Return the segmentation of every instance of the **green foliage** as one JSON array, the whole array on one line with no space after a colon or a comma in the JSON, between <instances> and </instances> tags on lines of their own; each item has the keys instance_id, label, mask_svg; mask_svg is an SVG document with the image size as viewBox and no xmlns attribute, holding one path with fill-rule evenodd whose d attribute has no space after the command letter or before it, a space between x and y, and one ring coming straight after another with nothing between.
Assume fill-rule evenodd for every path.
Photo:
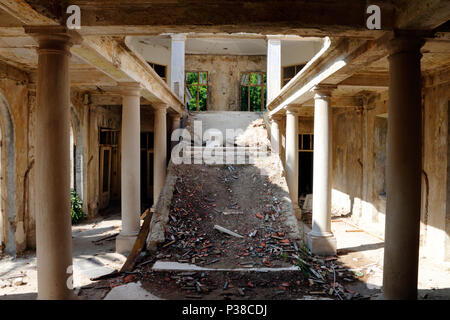
<instances>
[{"instance_id":1,"label":"green foliage","mask_svg":"<svg viewBox=\"0 0 450 320\"><path fill-rule=\"evenodd\" d=\"M71 188L71 214L72 224L76 224L81 221L87 218L82 208L82 202L79 196L75 190Z\"/></svg>"}]
</instances>

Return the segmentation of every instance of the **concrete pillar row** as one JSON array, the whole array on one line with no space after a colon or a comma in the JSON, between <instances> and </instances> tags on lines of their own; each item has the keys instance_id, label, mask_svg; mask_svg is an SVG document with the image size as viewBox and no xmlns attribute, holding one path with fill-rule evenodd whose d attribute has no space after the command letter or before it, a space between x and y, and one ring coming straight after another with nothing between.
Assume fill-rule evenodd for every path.
<instances>
[{"instance_id":1,"label":"concrete pillar row","mask_svg":"<svg viewBox=\"0 0 450 320\"><path fill-rule=\"evenodd\" d=\"M280 126L281 116L275 116L275 115L270 117L271 125L271 130L270 128L271 134L271 140L272 152L273 152L279 155L281 151L281 137Z\"/></svg>"},{"instance_id":2,"label":"concrete pillar row","mask_svg":"<svg viewBox=\"0 0 450 320\"><path fill-rule=\"evenodd\" d=\"M164 103L160 103L158 104L154 104L153 107L155 112L154 115L154 173L154 206L156 206L160 193L164 185L166 176L167 154L167 133L166 118L168 105Z\"/></svg>"},{"instance_id":3,"label":"concrete pillar row","mask_svg":"<svg viewBox=\"0 0 450 320\"><path fill-rule=\"evenodd\" d=\"M25 27L26 32L35 38L38 44L37 96L36 119L35 177L38 185L36 192L36 243L38 290L38 299L69 299L74 298L72 290L73 283L72 276L73 267L72 262L72 238L70 206L70 91L69 70L70 48L76 39L75 35L65 28L59 27Z\"/></svg>"},{"instance_id":4,"label":"concrete pillar row","mask_svg":"<svg viewBox=\"0 0 450 320\"><path fill-rule=\"evenodd\" d=\"M422 150L421 79L421 70L420 66L421 54L420 50L424 42L421 38L411 35L398 35L388 44L389 54L389 67L390 79L389 90L386 185L387 189L383 284L384 296L388 299L417 299L417 289L420 225L421 190Z\"/></svg>"},{"instance_id":5,"label":"concrete pillar row","mask_svg":"<svg viewBox=\"0 0 450 320\"><path fill-rule=\"evenodd\" d=\"M298 176L299 172L298 159L298 117L297 113L299 107L289 106L286 109L286 145L285 149L286 163L286 174L287 182L292 203L294 212L297 218L301 218L301 211L298 204Z\"/></svg>"},{"instance_id":6,"label":"concrete pillar row","mask_svg":"<svg viewBox=\"0 0 450 320\"><path fill-rule=\"evenodd\" d=\"M313 193L312 216L312 229L307 236L307 245L313 254L322 255L332 255L336 254L336 240L331 230L331 175L332 153L332 116L330 100L332 91L336 86L319 85L312 89L315 93L314 120L314 144L313 167Z\"/></svg>"},{"instance_id":7,"label":"concrete pillar row","mask_svg":"<svg viewBox=\"0 0 450 320\"><path fill-rule=\"evenodd\" d=\"M121 140L121 205L122 229L116 240L116 252L123 254L128 254L131 250L136 240L140 227L141 201L140 197L141 193L140 188L140 106L141 88L138 83L121 83L120 85L122 96L122 117Z\"/></svg>"}]
</instances>

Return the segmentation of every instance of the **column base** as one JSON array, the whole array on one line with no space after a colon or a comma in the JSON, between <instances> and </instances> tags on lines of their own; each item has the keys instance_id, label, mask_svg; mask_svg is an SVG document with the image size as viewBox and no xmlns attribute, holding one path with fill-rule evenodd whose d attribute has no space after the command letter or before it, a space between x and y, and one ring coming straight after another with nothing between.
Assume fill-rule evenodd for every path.
<instances>
[{"instance_id":1,"label":"column base","mask_svg":"<svg viewBox=\"0 0 450 320\"><path fill-rule=\"evenodd\" d=\"M312 253L313 254L323 256L336 255L337 249L336 239L332 233L331 235L319 236L310 231L307 235L307 246Z\"/></svg>"},{"instance_id":2,"label":"column base","mask_svg":"<svg viewBox=\"0 0 450 320\"><path fill-rule=\"evenodd\" d=\"M293 203L293 211L297 219L297 220L301 220L302 216L302 210L298 205L294 205Z\"/></svg>"},{"instance_id":3,"label":"column base","mask_svg":"<svg viewBox=\"0 0 450 320\"><path fill-rule=\"evenodd\" d=\"M119 234L116 238L116 252L124 255L128 255L131 251L134 245L137 238L137 234L133 235L125 235Z\"/></svg>"}]
</instances>

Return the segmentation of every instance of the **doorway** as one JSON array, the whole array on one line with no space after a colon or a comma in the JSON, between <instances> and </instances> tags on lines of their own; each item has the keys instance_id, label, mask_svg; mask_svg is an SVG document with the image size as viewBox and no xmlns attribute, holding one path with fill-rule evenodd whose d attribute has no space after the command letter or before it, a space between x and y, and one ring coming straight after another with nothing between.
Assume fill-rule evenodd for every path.
<instances>
[{"instance_id":1,"label":"doorway","mask_svg":"<svg viewBox=\"0 0 450 320\"><path fill-rule=\"evenodd\" d=\"M314 134L299 134L299 150L298 148L299 155L299 160L298 193L298 197L305 196L308 194L312 194L313 190L313 144Z\"/></svg>"},{"instance_id":2,"label":"doorway","mask_svg":"<svg viewBox=\"0 0 450 320\"><path fill-rule=\"evenodd\" d=\"M109 206L110 202L117 199L118 195L117 189L118 169L118 130L116 130L101 128L99 135L99 161L100 159L99 170L100 175L99 180L100 184L99 188L100 192L100 209L103 209Z\"/></svg>"},{"instance_id":3,"label":"doorway","mask_svg":"<svg viewBox=\"0 0 450 320\"><path fill-rule=\"evenodd\" d=\"M153 203L153 173L154 134L153 132L141 132L141 140L140 144L141 150L141 200L143 208L151 206Z\"/></svg>"}]
</instances>

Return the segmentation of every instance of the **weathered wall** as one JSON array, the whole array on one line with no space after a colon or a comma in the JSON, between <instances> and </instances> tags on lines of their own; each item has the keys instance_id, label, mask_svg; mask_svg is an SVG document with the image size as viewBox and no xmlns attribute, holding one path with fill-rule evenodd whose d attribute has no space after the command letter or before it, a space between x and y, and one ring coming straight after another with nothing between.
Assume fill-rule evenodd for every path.
<instances>
[{"instance_id":1,"label":"weathered wall","mask_svg":"<svg viewBox=\"0 0 450 320\"><path fill-rule=\"evenodd\" d=\"M365 103L362 113L359 133L361 137L361 149L360 158L362 169L362 177L357 181L361 189L361 198L358 206L354 206L351 217L354 222L380 236L384 236L385 209L386 205L385 183L386 161L387 119L388 93L384 92Z\"/></svg>"},{"instance_id":2,"label":"weathered wall","mask_svg":"<svg viewBox=\"0 0 450 320\"><path fill-rule=\"evenodd\" d=\"M361 131L362 119L361 110L354 108L341 108L337 107L333 108L332 153L332 214L337 215L345 215L360 205L362 182L362 167L361 156L362 150Z\"/></svg>"},{"instance_id":3,"label":"weathered wall","mask_svg":"<svg viewBox=\"0 0 450 320\"><path fill-rule=\"evenodd\" d=\"M185 67L186 71L208 71L208 104L207 109L211 111L223 111L227 110L234 111L240 111L240 96L239 92L240 84L240 76L241 72L251 72L253 71L266 72L266 56L215 55L186 55L185 62Z\"/></svg>"},{"instance_id":4,"label":"weathered wall","mask_svg":"<svg viewBox=\"0 0 450 320\"><path fill-rule=\"evenodd\" d=\"M448 228L449 208L447 207L448 195L447 185L448 173L447 169L448 165L448 104L450 100L450 83L431 87L423 89L423 174L421 232L421 244L424 246L427 257L431 257L438 260L449 259L448 232Z\"/></svg>"},{"instance_id":5,"label":"weathered wall","mask_svg":"<svg viewBox=\"0 0 450 320\"><path fill-rule=\"evenodd\" d=\"M0 98L1 112L0 121L2 137L2 144L1 167L2 171L1 194L1 210L3 225L3 241L6 242L6 251L10 253L21 252L27 247L27 233L31 232L27 223L27 219L28 215L27 210L28 199L25 191L28 184L29 172L32 167L32 161L29 154L28 125L29 117L29 101L28 92L29 80L28 75L12 67L0 63Z\"/></svg>"},{"instance_id":6,"label":"weathered wall","mask_svg":"<svg viewBox=\"0 0 450 320\"><path fill-rule=\"evenodd\" d=\"M99 177L99 128L107 128L121 131L121 106L97 106L90 104L89 107L88 125L89 129L88 140L89 138L89 146L87 166L88 185L87 187L88 191L87 200L88 214L90 217L97 216L100 204ZM115 185L119 188L111 191L120 194L120 171L117 176L118 181ZM119 151L120 149L120 133L119 135ZM119 166L120 164L120 154L119 156Z\"/></svg>"}]
</instances>

